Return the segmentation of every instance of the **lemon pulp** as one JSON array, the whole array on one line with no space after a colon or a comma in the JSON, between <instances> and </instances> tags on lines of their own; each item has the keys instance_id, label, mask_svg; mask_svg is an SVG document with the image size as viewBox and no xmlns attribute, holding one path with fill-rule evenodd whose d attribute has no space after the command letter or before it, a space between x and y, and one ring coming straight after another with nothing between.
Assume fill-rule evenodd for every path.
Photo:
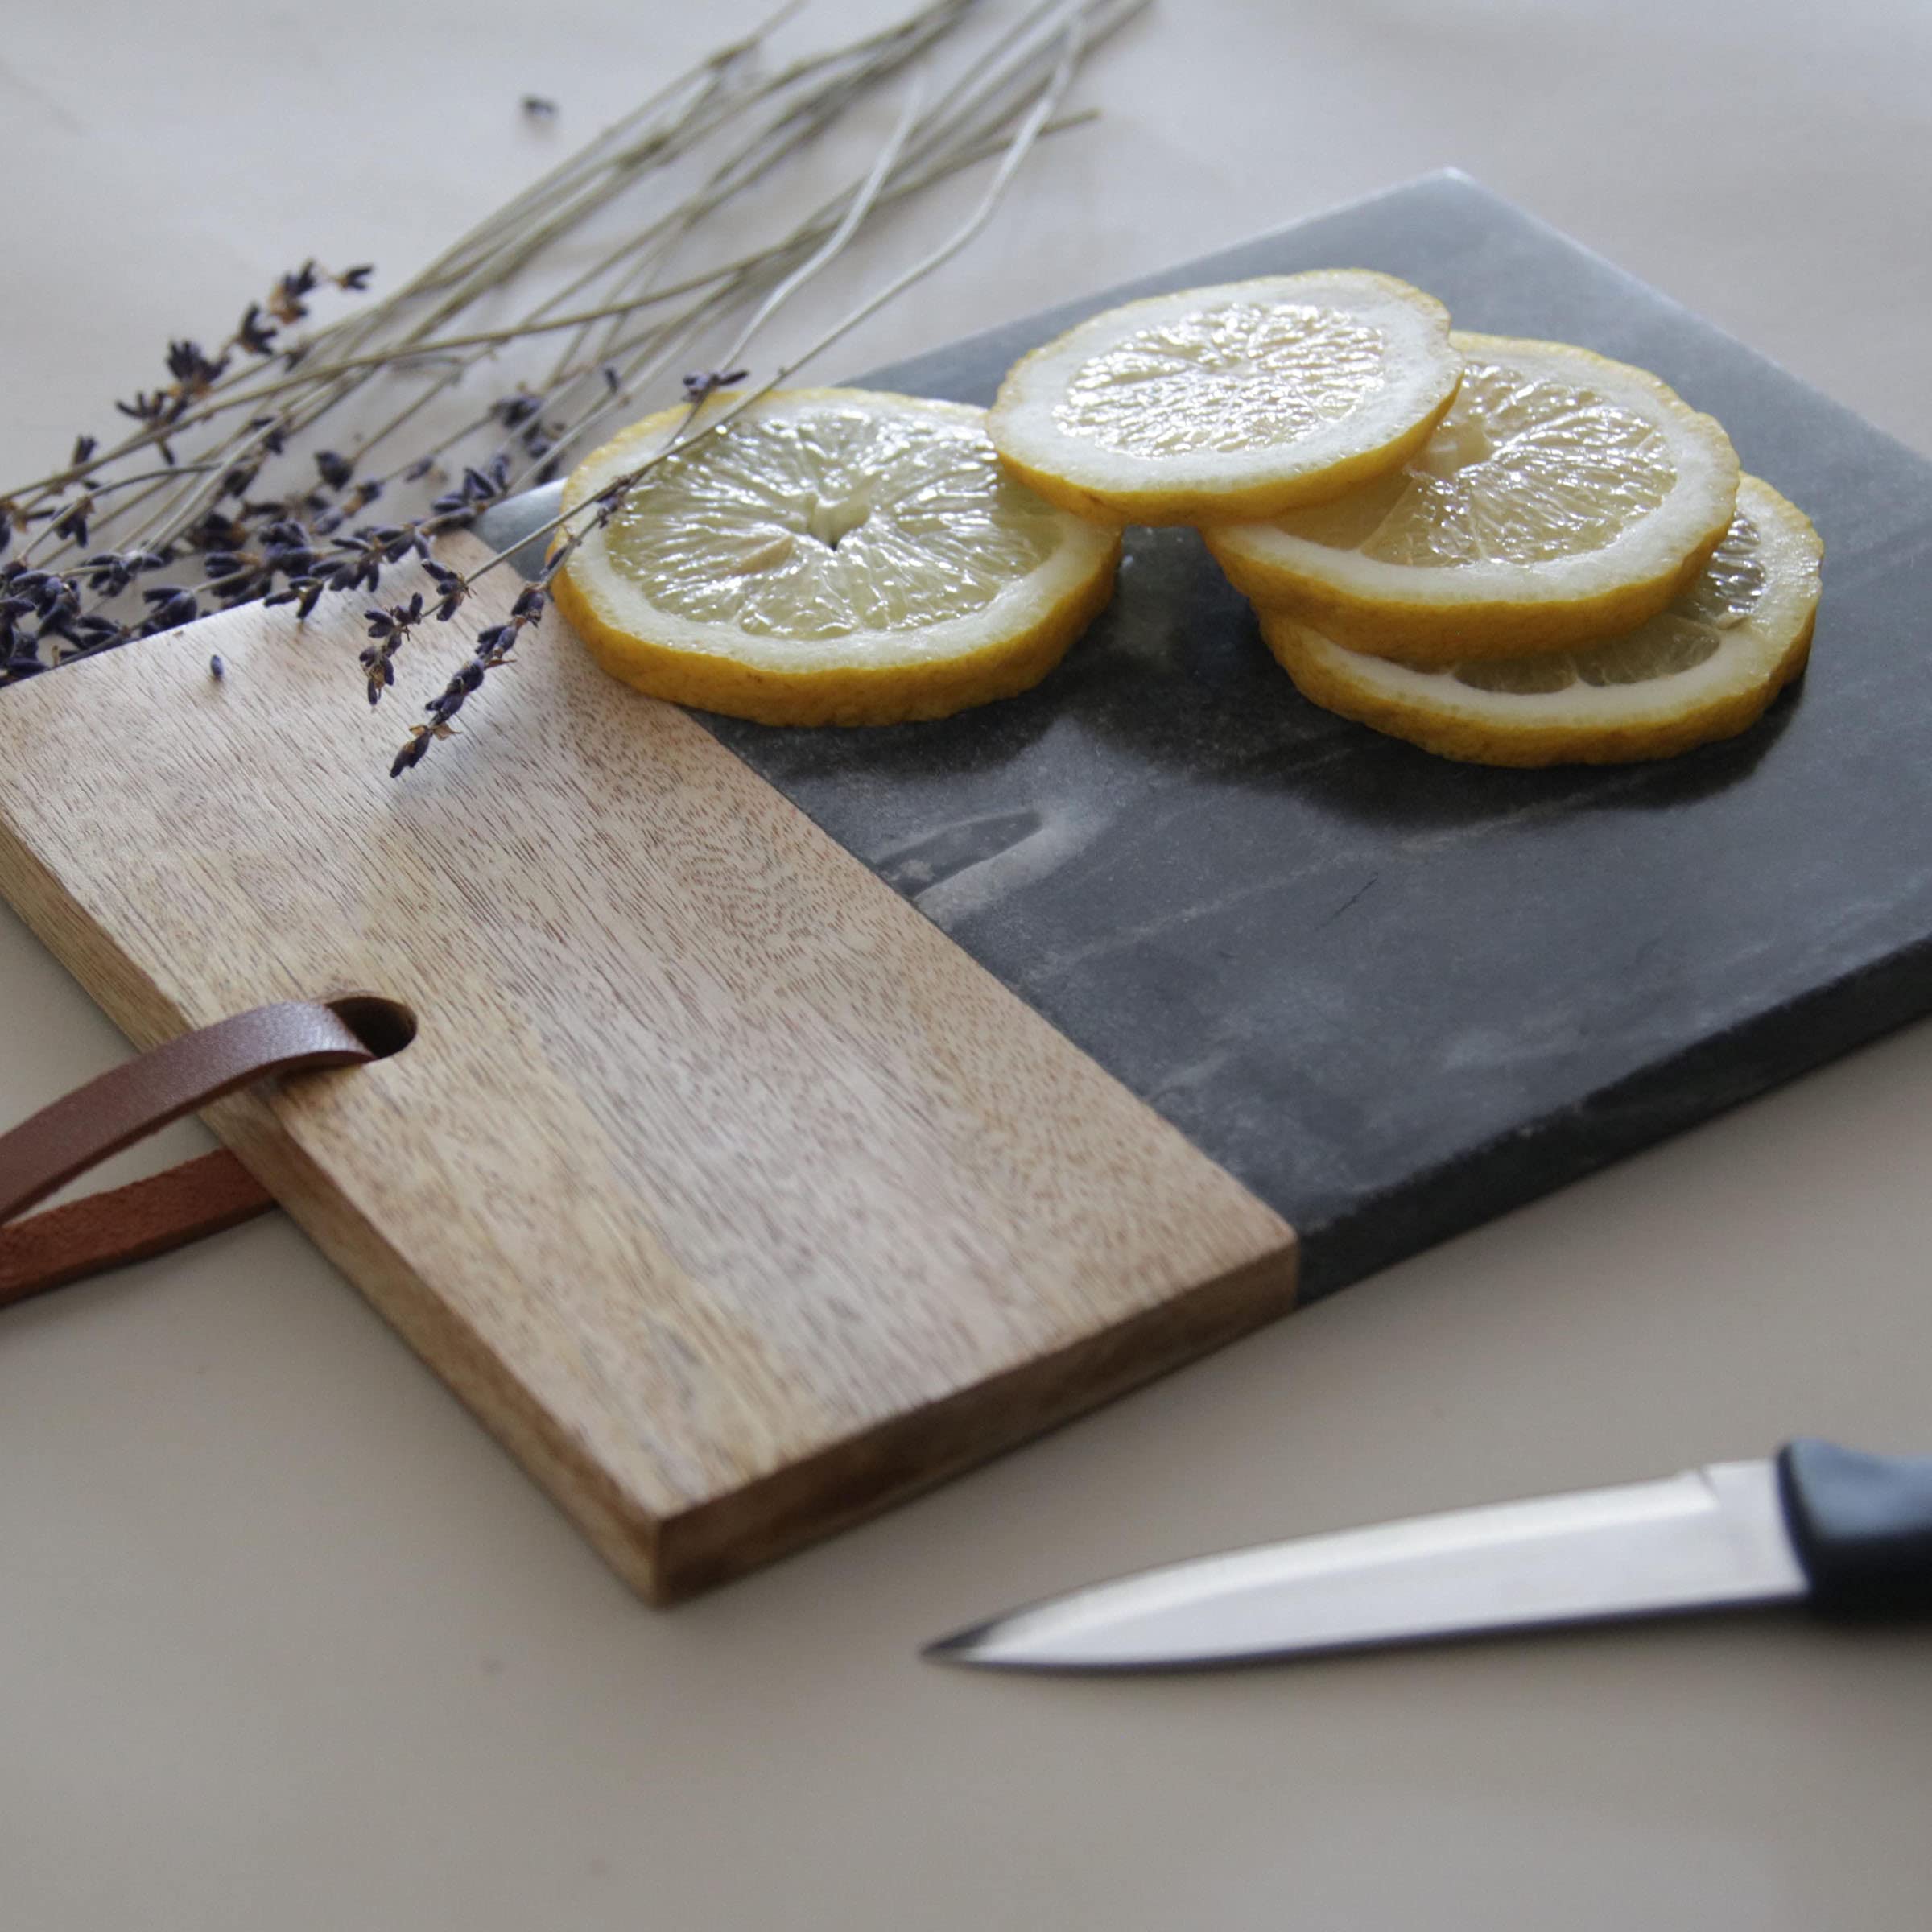
<instances>
[{"instance_id":1,"label":"lemon pulp","mask_svg":"<svg viewBox=\"0 0 1932 1932\"><path fill-rule=\"evenodd\" d=\"M1125 454L1156 458L1203 451L1240 452L1302 437L1346 416L1383 382L1386 339L1382 330L1342 313L1298 303L1273 306L1238 301L1200 311L1131 335L1082 364L1055 410L1055 420L1068 435L1090 439Z\"/></svg>"},{"instance_id":2,"label":"lemon pulp","mask_svg":"<svg viewBox=\"0 0 1932 1932\"><path fill-rule=\"evenodd\" d=\"M971 424L931 415L830 408L802 416L749 418L663 464L611 519L605 545L614 567L648 592L654 606L696 622L728 624L751 636L815 642L914 628L986 609L1007 585L1039 567L1057 545L1056 512L1002 472L990 446Z\"/></svg>"},{"instance_id":3,"label":"lemon pulp","mask_svg":"<svg viewBox=\"0 0 1932 1932\"><path fill-rule=\"evenodd\" d=\"M1656 424L1595 390L1492 364L1465 362L1463 384L1446 419L1419 456L1380 491L1373 486L1348 521L1374 524L1356 548L1367 558L1424 568L1447 568L1482 560L1530 565L1601 549L1664 502L1677 477L1668 444ZM1316 518L1289 516L1283 526L1327 542Z\"/></svg>"}]
</instances>

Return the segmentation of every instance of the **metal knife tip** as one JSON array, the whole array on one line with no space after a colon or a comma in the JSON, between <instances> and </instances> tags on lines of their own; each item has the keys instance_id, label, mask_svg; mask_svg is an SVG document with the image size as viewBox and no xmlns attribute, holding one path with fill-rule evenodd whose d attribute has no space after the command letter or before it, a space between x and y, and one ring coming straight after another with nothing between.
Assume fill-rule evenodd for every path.
<instances>
[{"instance_id":1,"label":"metal knife tip","mask_svg":"<svg viewBox=\"0 0 1932 1932\"><path fill-rule=\"evenodd\" d=\"M985 1643L996 1630L999 1620L996 1619L970 1625L923 1645L919 1655L928 1662L954 1666L984 1668L993 1666L997 1660L986 1652Z\"/></svg>"},{"instance_id":2,"label":"metal knife tip","mask_svg":"<svg viewBox=\"0 0 1932 1932\"><path fill-rule=\"evenodd\" d=\"M928 1662L985 1671L1002 1671L1028 1674L1111 1674L1124 1669L1162 1667L1161 1660L1100 1658L1055 1642L1040 1632L1030 1612L1018 1611L993 1616L923 1646L919 1655Z\"/></svg>"}]
</instances>

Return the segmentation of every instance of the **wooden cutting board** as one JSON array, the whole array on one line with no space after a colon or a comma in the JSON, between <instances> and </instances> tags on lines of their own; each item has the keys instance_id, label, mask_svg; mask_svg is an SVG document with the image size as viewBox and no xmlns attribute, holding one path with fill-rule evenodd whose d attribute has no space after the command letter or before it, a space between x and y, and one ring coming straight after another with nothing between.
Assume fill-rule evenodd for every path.
<instances>
[{"instance_id":1,"label":"wooden cutting board","mask_svg":"<svg viewBox=\"0 0 1932 1932\"><path fill-rule=\"evenodd\" d=\"M554 627L464 716L465 737L398 784L385 771L402 724L446 673L416 652L379 713L360 703L354 612L230 613L0 696L0 889L138 1043L270 1000L362 989L407 1001L419 1031L393 1059L222 1104L210 1123L642 1593L663 1600L724 1578L1000 1449L1290 1306L1298 1274L1322 1290L1703 1116L1932 1004L1932 776L1924 610L1932 607L1932 473L1905 451L1680 310L1458 177L1439 177L1125 291L1333 263L1390 269L1442 295L1464 327L1567 337L1649 364L1728 422L1745 459L1812 514L1827 539L1827 594L1810 679L1746 739L1656 768L1523 774L1450 766L1325 716L1294 694L1189 532L1137 533L1114 609L1035 694L951 721L879 733L770 732L660 707L602 678ZM1012 358L1114 291L869 379L982 401Z\"/></svg>"}]
</instances>

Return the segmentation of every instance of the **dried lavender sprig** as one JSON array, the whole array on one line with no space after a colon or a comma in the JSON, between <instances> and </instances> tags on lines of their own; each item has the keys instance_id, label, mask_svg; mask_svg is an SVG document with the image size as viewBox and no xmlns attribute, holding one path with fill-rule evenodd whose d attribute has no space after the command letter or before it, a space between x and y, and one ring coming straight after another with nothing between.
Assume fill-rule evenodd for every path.
<instances>
[{"instance_id":1,"label":"dried lavender sprig","mask_svg":"<svg viewBox=\"0 0 1932 1932\"><path fill-rule=\"evenodd\" d=\"M538 312L539 316L642 249L647 268L678 240L758 182L829 124L863 89L890 76L949 31L978 0L931 0L931 4L841 54L857 60L852 73L838 76L821 93L806 96L755 133L750 141L716 167L693 200L666 216L568 285Z\"/></svg>"},{"instance_id":2,"label":"dried lavender sprig","mask_svg":"<svg viewBox=\"0 0 1932 1932\"><path fill-rule=\"evenodd\" d=\"M761 327L778 308L841 252L873 208L902 150L923 104L924 86L916 82L889 138L852 197L845 213L820 246L770 290L720 359L720 365L733 365ZM721 367L702 374L685 375L682 383L690 412L686 419L687 426L709 397L744 380L748 370Z\"/></svg>"},{"instance_id":3,"label":"dried lavender sprig","mask_svg":"<svg viewBox=\"0 0 1932 1932\"><path fill-rule=\"evenodd\" d=\"M552 456L580 442L598 422L632 407L640 391L679 356L675 349L654 351L647 348L621 367L621 377L578 416L563 426L554 442ZM880 197L881 206L929 184L931 180L1001 152L1001 142L982 142L899 193ZM1057 118L1040 131L1042 140L1058 130L1081 124L1095 117L1090 113ZM623 354L661 338L630 338L618 351ZM518 476L515 486L523 486L536 475L539 466L532 464ZM693 328L705 320L702 313L687 318ZM735 287L729 292L734 299L739 292Z\"/></svg>"},{"instance_id":4,"label":"dried lavender sprig","mask_svg":"<svg viewBox=\"0 0 1932 1932\"><path fill-rule=\"evenodd\" d=\"M675 357L676 351L651 347L668 339L666 332L648 332L644 338L634 338L617 353L646 345L621 370L621 377L582 414L560 427L544 464L528 465L517 477L518 485L552 469L560 452L577 442L593 423L629 404L639 389ZM898 200L964 166L1000 151L1001 144L989 134L1026 104L1024 94L972 130L963 150L945 151L894 189L877 197L880 207ZM1108 4L1091 9L1085 47L1090 51L1146 9L1149 0L1110 0ZM811 217L769 257L751 258L758 265L774 264L784 253L815 241L828 229L818 217ZM1065 15L1067 0L1049 0L1022 22L1023 27L1045 15ZM1041 131L1042 136L1088 118L1090 115L1055 117ZM1010 72L993 75L985 91L989 95L1007 89L1013 76ZM707 312L704 307L681 319L688 323ZM826 206L836 212L840 199L836 196ZM734 296L741 291L736 283L727 292ZM989 64L983 59L976 72Z\"/></svg>"},{"instance_id":5,"label":"dried lavender sprig","mask_svg":"<svg viewBox=\"0 0 1932 1932\"><path fill-rule=\"evenodd\" d=\"M580 171L584 160L615 131L628 130L699 79L725 69L749 54L767 34L799 9L795 2L779 8L752 33L716 52L659 91L617 125L477 226L370 315L346 318L286 353L303 356L336 333L362 336L421 294L447 285L451 270L460 262L465 273L474 273L476 262L462 262L465 252L474 258L479 244L492 240L497 230L512 226L541 201L543 193ZM19 487L14 496L61 485L73 480L72 468ZM106 463L156 440L152 431L130 437L97 460ZM246 406L275 391L259 389L237 400L237 406ZM300 270L281 278L277 287L284 291ZM228 381L238 381L245 372L237 370Z\"/></svg>"},{"instance_id":6,"label":"dried lavender sprig","mask_svg":"<svg viewBox=\"0 0 1932 1932\"><path fill-rule=\"evenodd\" d=\"M378 431L362 439L359 452L364 455L390 437L481 358L480 354L472 355L445 374ZM683 223L687 229L722 205L729 196L718 192L697 207ZM551 298L553 303L585 286L586 278L580 276L569 288ZM737 184L730 190L733 194L743 192L751 184L748 181ZM625 246L625 253L636 246L635 239ZM646 238L654 231L646 230Z\"/></svg>"},{"instance_id":7,"label":"dried lavender sprig","mask_svg":"<svg viewBox=\"0 0 1932 1932\"><path fill-rule=\"evenodd\" d=\"M865 52L869 48L924 31L929 39L935 21L942 27L970 0L937 0L935 3L895 27L884 31L838 52L795 64L795 68L766 85L766 91L774 91L783 86L791 73L803 72ZM306 373L273 386L260 386L225 400L223 407L251 407L289 386L298 386L311 379ZM726 64L716 56L708 65L716 71Z\"/></svg>"},{"instance_id":8,"label":"dried lavender sprig","mask_svg":"<svg viewBox=\"0 0 1932 1932\"><path fill-rule=\"evenodd\" d=\"M620 118L453 243L416 277L417 286L434 290L473 257L485 240L502 229L526 221L564 192L567 184L600 167L609 167L608 153L621 141L635 146L650 118L680 93L749 59L770 35L799 11L804 0L786 1L741 38L713 51Z\"/></svg>"},{"instance_id":9,"label":"dried lavender sprig","mask_svg":"<svg viewBox=\"0 0 1932 1932\"><path fill-rule=\"evenodd\" d=\"M764 265L781 266L786 256L832 232L831 224L819 222L802 229L776 249L742 257L666 289L597 312L529 322L424 345L422 354L470 346L501 346L524 336L628 313ZM552 446L559 450L591 423L630 403L639 379L675 357L675 350L630 364L624 382L612 385L609 398L573 421ZM189 474L234 473L256 456L243 439L226 447L232 461L180 465L176 469L146 472L96 485L100 494L147 482L167 482ZM895 204L961 167L972 165L997 150L993 142L983 140L906 180L877 198L879 207ZM495 409L458 427L427 453L433 460L488 423ZM1096 117L1096 109L1055 118L1042 131L1042 139L1084 124ZM392 359L386 350L316 372L332 376L359 366L376 368ZM384 484L398 481L424 467L426 458L419 457L397 465L379 481ZM696 327L713 312L713 305L705 303L679 320L687 327ZM531 463L518 475L518 482L543 469L543 463ZM732 281L724 291L730 301L737 299L741 284ZM267 431L271 439L287 434L287 420L282 418L279 428ZM637 345L635 338L619 349L626 354ZM1126 11L1139 12L1145 0Z\"/></svg>"},{"instance_id":10,"label":"dried lavender sprig","mask_svg":"<svg viewBox=\"0 0 1932 1932\"><path fill-rule=\"evenodd\" d=\"M943 156L941 165L926 171L916 183L909 185L923 185L931 180L935 180L941 172L947 172L952 167L964 163L964 159L972 159L972 156ZM367 452L367 448L380 440L382 436L392 433L392 429L402 421L418 407L421 405L421 400L427 400L427 398L419 398L419 402L411 406L402 415L392 420L392 424L385 426L385 431L381 431L363 441L363 452ZM462 430L446 439L446 446L456 443L476 427L482 427L487 419L487 411L482 417L479 417L470 425L465 425ZM497 330L497 332L491 332L491 340L503 340L513 335L517 330ZM749 261L767 261L767 257L753 257ZM773 261L772 266L782 266L782 261ZM661 361L661 357L650 357L654 364ZM408 465L400 465L401 469L406 469ZM603 411L593 411L593 414L603 414ZM627 382L624 387L628 390L629 386ZM736 295L736 287L732 292ZM709 308L709 305L704 305L704 308ZM398 472L392 472L393 476ZM440 451L434 454L441 454Z\"/></svg>"},{"instance_id":11,"label":"dried lavender sprig","mask_svg":"<svg viewBox=\"0 0 1932 1932\"><path fill-rule=\"evenodd\" d=\"M943 123L940 109L953 106L966 113L977 105L972 94L981 72L997 59L1012 38L1009 34L952 81L946 98L932 116L924 117L909 146L911 155L922 156L933 147L935 122ZM604 361L617 353L616 345L621 324L615 319L606 325L602 344L595 351L595 360ZM834 196L820 213L835 226L846 196ZM1038 0L1034 14L1063 4L1063 0ZM552 383L561 373L561 364Z\"/></svg>"},{"instance_id":12,"label":"dried lavender sprig","mask_svg":"<svg viewBox=\"0 0 1932 1932\"><path fill-rule=\"evenodd\" d=\"M200 507L213 492L213 485L184 500L178 495L171 510L151 516L150 522L139 531L138 541L160 541L158 533L179 527L185 517ZM292 423L284 417L280 427L291 433L297 432L342 399L342 390L324 394L319 403L313 403ZM221 452L244 463L256 460L258 452L242 448L238 440L233 437ZM126 507L135 507L151 499L157 492L151 489L144 490ZM221 465L206 464L193 466L196 473L204 473ZM259 399L260 391L235 401L251 402ZM157 487L165 488L171 480L163 472ZM56 548L64 547L56 537Z\"/></svg>"},{"instance_id":13,"label":"dried lavender sprig","mask_svg":"<svg viewBox=\"0 0 1932 1932\"><path fill-rule=\"evenodd\" d=\"M782 93L799 76L846 62L858 61L858 80L874 78L929 43L935 29L943 30L975 0L933 0L931 3L894 27L868 36L848 47L795 63L783 73L753 89L751 100ZM233 409L257 406L264 399L292 387L303 387L310 378L304 373L225 398L218 409ZM342 401L344 394L338 390L303 407L295 427L298 430ZM758 158L760 144L769 140L770 126L758 133L736 162L726 161L721 171L728 174L734 167L740 171L740 185L747 184L743 171L745 155ZM167 527L171 517L167 514L155 516L140 533L142 540L150 540ZM762 157L764 168L776 163L796 143L796 140ZM425 395L394 419L392 427L406 420L431 397ZM198 499L192 496L177 501L175 514L187 515ZM679 132L676 123L656 138L662 142ZM539 244L550 231L523 245L526 249ZM581 197L572 215L579 215L588 204ZM218 411L212 407L194 420L204 420ZM834 85L849 88L851 81L840 79ZM729 108L726 114L741 110L741 103ZM436 388L447 387L447 380Z\"/></svg>"},{"instance_id":14,"label":"dried lavender sprig","mask_svg":"<svg viewBox=\"0 0 1932 1932\"><path fill-rule=\"evenodd\" d=\"M814 217L813 225L799 230L774 247L750 253L694 274L680 281L592 308L464 334L435 338L408 352L411 358L442 356L464 349L501 347L522 340L629 316L726 281L739 272L769 261L775 253L796 253L831 232L836 223ZM996 143L985 139L947 158L943 165L914 177L878 197L878 206L885 207L996 152ZM359 369L394 364L398 358L386 350L345 359L315 373L330 378ZM1099 118L1099 109L1089 108L1057 117L1042 130L1042 139L1089 124ZM1138 0L1132 12L1141 12L1152 0Z\"/></svg>"},{"instance_id":15,"label":"dried lavender sprig","mask_svg":"<svg viewBox=\"0 0 1932 1932\"><path fill-rule=\"evenodd\" d=\"M374 266L365 263L339 272L324 270L312 258L280 277L268 299L268 312L277 316L277 328L268 326L262 302L250 302L234 331L209 355L190 338L170 341L167 365L175 381L167 389L138 393L135 403L115 403L117 411L147 423L149 427L104 452L92 436L78 439L74 456L67 468L15 488L8 501L53 497L76 483L89 481L102 469L140 448L167 442L192 425L184 413L189 403L221 389L234 350L241 349L261 357L274 353L273 341L285 316L297 319L308 312L299 300L324 282L357 293L365 290ZM240 379L245 370L238 367L229 381Z\"/></svg>"},{"instance_id":16,"label":"dried lavender sprig","mask_svg":"<svg viewBox=\"0 0 1932 1932\"><path fill-rule=\"evenodd\" d=\"M923 83L916 81L887 140L853 195L846 212L824 242L768 293L718 360L720 369L737 362L759 329L778 308L841 252L873 207L914 126L926 96ZM700 394L692 403L693 413L719 385L732 379L724 377Z\"/></svg>"},{"instance_id":17,"label":"dried lavender sprig","mask_svg":"<svg viewBox=\"0 0 1932 1932\"><path fill-rule=\"evenodd\" d=\"M520 260L553 237L557 225L554 219L551 226L524 240L525 256L508 264L489 259L474 272L476 284L448 298L428 317L419 319L409 333L388 346L391 358L405 354L425 331L431 332L489 287L489 275L514 271ZM202 411L195 420L205 421L222 412L255 407L265 399L306 387L315 379L304 369L276 382L228 398ZM338 386L318 397L305 396L297 406L297 415L291 433L296 433L344 401L354 386ZM199 498L192 492L153 518L142 532L144 539L171 521L192 514ZM578 218L596 208L628 183L621 178L580 197L575 213ZM674 121L663 133L663 143L650 154L651 163L675 152L682 123ZM785 76L766 85L766 89L784 85Z\"/></svg>"},{"instance_id":18,"label":"dried lavender sprig","mask_svg":"<svg viewBox=\"0 0 1932 1932\"><path fill-rule=\"evenodd\" d=\"M727 102L712 125L719 125L765 98L776 97L822 73L832 74L818 96L806 96L807 103L823 97L842 106L855 90L894 71L909 58L955 26L980 0L931 0L903 19L842 47L797 60L735 102ZM588 190L593 200L580 199L547 217L547 225L532 233L516 233L510 245L522 253L507 261L501 254L485 263L487 283L493 283L564 227L576 225L595 203L609 198L609 184ZM666 134L658 134L625 150L611 165L630 168L661 159ZM807 109L796 105L756 135L736 159L722 164L726 172L756 158L760 143ZM762 32L797 10L789 6L780 10ZM635 237L617 252L619 257L639 244ZM783 158L783 149L770 158L771 163ZM720 64L714 80L726 70Z\"/></svg>"},{"instance_id":19,"label":"dried lavender sprig","mask_svg":"<svg viewBox=\"0 0 1932 1932\"><path fill-rule=\"evenodd\" d=\"M753 52L763 39L798 9L789 2L740 39L715 52L588 146L453 246L373 316L346 319L321 332L318 342L337 334L363 338L389 314L398 312L422 291L448 287L453 270L472 274L486 260L501 232L543 203L578 191L585 173L629 167L649 154L650 141L637 142L615 159L598 159L598 151L614 138L633 134L641 120L698 80L715 80ZM766 86L769 89L781 87L795 77L849 57L899 31L888 28L852 44L798 63ZM108 461L185 424L175 422L130 438L99 460ZM57 473L15 492L20 494L74 481L70 473ZM254 406L271 392L258 387L236 401L237 406ZM299 356L313 345L305 342L291 353ZM939 7L959 4L959 0L936 0ZM215 386L224 387L237 379L233 375ZM308 379L299 376L291 380L298 387Z\"/></svg>"}]
</instances>

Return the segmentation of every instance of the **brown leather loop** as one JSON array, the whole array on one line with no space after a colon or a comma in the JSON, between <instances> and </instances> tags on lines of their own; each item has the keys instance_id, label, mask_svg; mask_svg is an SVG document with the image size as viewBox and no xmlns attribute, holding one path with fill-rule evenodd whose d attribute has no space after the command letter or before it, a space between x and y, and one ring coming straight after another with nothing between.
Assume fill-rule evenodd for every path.
<instances>
[{"instance_id":1,"label":"brown leather loop","mask_svg":"<svg viewBox=\"0 0 1932 1932\"><path fill-rule=\"evenodd\" d=\"M220 1149L144 1179L35 1214L0 1230L0 1307L111 1268L145 1259L225 1229L273 1209L277 1203L232 1154Z\"/></svg>"},{"instance_id":2,"label":"brown leather loop","mask_svg":"<svg viewBox=\"0 0 1932 1932\"><path fill-rule=\"evenodd\" d=\"M378 1055L335 1010L317 1002L287 1002L253 1009L163 1044L105 1073L0 1137L0 1222L8 1221L115 1152L230 1092L273 1075L367 1063ZM217 1153L142 1181L35 1216L0 1233L0 1305L103 1267L153 1254L261 1212L271 1202L229 1154Z\"/></svg>"}]
</instances>

